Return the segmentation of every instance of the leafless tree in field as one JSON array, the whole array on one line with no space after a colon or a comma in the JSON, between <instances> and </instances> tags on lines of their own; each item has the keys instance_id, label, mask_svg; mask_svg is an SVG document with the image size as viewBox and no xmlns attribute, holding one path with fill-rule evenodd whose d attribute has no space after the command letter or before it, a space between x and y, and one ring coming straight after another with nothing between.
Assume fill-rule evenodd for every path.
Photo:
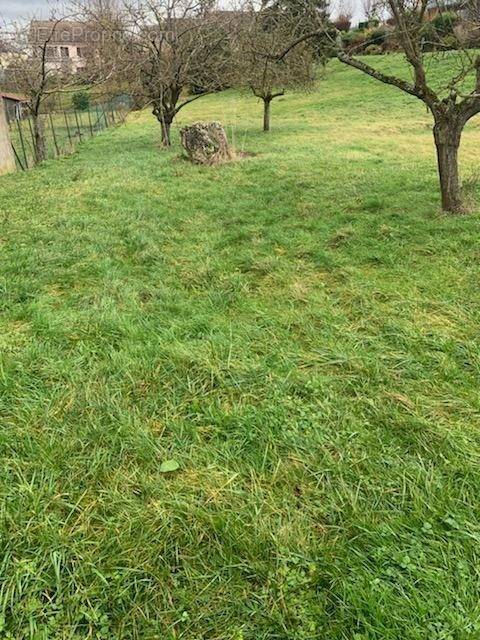
<instances>
[{"instance_id":1,"label":"leafless tree in field","mask_svg":"<svg viewBox=\"0 0 480 640\"><path fill-rule=\"evenodd\" d=\"M72 76L72 71L67 60L58 65L53 63L50 56L51 44L57 30L61 28L64 18L52 16L51 20L42 24L42 28L36 28L34 21L26 26L17 25L6 25L4 38L8 45L9 53L3 68L4 82L9 88L25 97L25 106L32 123L36 161L40 162L46 158L46 152L45 139L42 122L40 115L48 99L64 89L69 83Z\"/></svg>"},{"instance_id":2,"label":"leafless tree in field","mask_svg":"<svg viewBox=\"0 0 480 640\"><path fill-rule=\"evenodd\" d=\"M83 4L83 13L91 19L96 19L104 33L115 34L115 55L123 68L123 80L140 104L151 106L153 113L161 125L163 146L169 146L171 142L170 131L174 118L183 107L205 94L220 88L227 82L230 68L230 40L228 35L230 19L228 12L216 11L210 0L117 0L115 7L115 22L107 21L104 15L93 15L90 0Z\"/></svg>"},{"instance_id":3,"label":"leafless tree in field","mask_svg":"<svg viewBox=\"0 0 480 640\"><path fill-rule=\"evenodd\" d=\"M424 53L424 34L428 11L431 6L430 0L387 0L387 6L390 11L396 27L396 36L404 52L412 71L412 77L410 81L378 71L361 59L341 51L337 52L340 61L357 69L381 82L394 86L424 102L432 114L434 121L433 133L436 149L443 210L447 212L461 212L463 208L459 175L458 154L462 132L467 122L480 111L480 56L477 51L465 48L461 48L449 55L444 64L452 66L451 74L442 86L436 86L428 76L428 66L433 56L444 54Z\"/></svg>"},{"instance_id":4,"label":"leafless tree in field","mask_svg":"<svg viewBox=\"0 0 480 640\"><path fill-rule=\"evenodd\" d=\"M3 36L8 46L8 55L4 56L3 73L5 87L25 97L24 105L32 124L34 150L36 162L40 162L46 158L46 146L42 115L48 108L48 104L54 96L64 93L72 93L80 87L96 85L111 76L118 62L112 57L102 63L102 77L98 73L98 56L102 42L100 33L96 31L94 25L80 23L75 13L65 14L52 13L48 20L26 20L13 24L6 24L3 28ZM82 37L83 62L88 61L82 69L76 68L71 58L59 56L59 50L68 48L61 45L71 41L72 36ZM95 0L95 2L112 2L115 0Z\"/></svg>"},{"instance_id":5,"label":"leafless tree in field","mask_svg":"<svg viewBox=\"0 0 480 640\"><path fill-rule=\"evenodd\" d=\"M411 70L411 80L386 73L373 67L361 57L343 51L339 44L336 57L342 62L385 84L393 86L421 100L432 114L434 122L433 132L437 155L437 160L443 211L450 213L458 213L464 210L459 175L458 154L462 132L468 121L480 112L480 55L476 49L466 47L458 40L456 44L457 49L446 56L444 52L429 53L425 51L425 33L433 6L431 0L386 0L385 7L390 13L395 29L393 34L404 53ZM478 13L478 0L466 0L462 5L462 13L469 18L471 29L478 32L480 25ZM430 66L434 66L440 62L449 73L442 84L434 83L428 72ZM318 30L290 42L281 52L277 59L283 59L296 47L310 37L318 36ZM443 5L439 4L436 11L441 12ZM440 56L444 56L443 60L434 60Z\"/></svg>"},{"instance_id":6,"label":"leafless tree in field","mask_svg":"<svg viewBox=\"0 0 480 640\"><path fill-rule=\"evenodd\" d=\"M313 85L314 79L313 54L311 47L305 44L296 48L290 55L279 61L275 59L275 54L286 40L292 37L292 20L278 9L256 10L251 6L244 9L243 18L239 24L240 27L235 38L235 67L237 74L237 85L248 88L254 95L263 101L263 130L267 133L270 129L270 109L272 100L292 89L307 89Z\"/></svg>"}]
</instances>

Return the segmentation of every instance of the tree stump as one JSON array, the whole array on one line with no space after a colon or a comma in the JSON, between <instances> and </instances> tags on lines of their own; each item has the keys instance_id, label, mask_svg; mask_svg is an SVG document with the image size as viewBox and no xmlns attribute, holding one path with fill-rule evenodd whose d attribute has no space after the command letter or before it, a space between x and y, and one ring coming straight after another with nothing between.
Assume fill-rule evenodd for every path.
<instances>
[{"instance_id":1,"label":"tree stump","mask_svg":"<svg viewBox=\"0 0 480 640\"><path fill-rule=\"evenodd\" d=\"M198 122L184 128L180 131L181 141L182 145L186 152L189 159L196 164L210 165L222 163L232 159L232 153L229 147L227 137L223 126L218 122Z\"/></svg>"}]
</instances>

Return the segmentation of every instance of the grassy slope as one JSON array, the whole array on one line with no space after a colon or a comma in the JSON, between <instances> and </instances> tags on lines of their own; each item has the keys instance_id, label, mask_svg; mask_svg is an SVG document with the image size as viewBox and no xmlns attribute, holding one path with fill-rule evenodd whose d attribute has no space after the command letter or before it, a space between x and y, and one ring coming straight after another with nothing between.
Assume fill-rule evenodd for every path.
<instances>
[{"instance_id":1,"label":"grassy slope","mask_svg":"<svg viewBox=\"0 0 480 640\"><path fill-rule=\"evenodd\" d=\"M237 146L259 154L242 162L215 168L197 168L158 148L159 130L147 113L87 143L70 159L47 163L33 173L0 179L1 271L0 451L1 531L0 602L6 638L188 639L461 640L479 637L479 501L479 216L452 218L440 216L429 118L418 102L334 63L317 92L278 99L273 107L273 132L266 138L259 131L261 112L255 101L230 92L202 99L182 114L182 122L211 117L232 125ZM479 121L470 125L463 144L463 170L468 173L478 159ZM160 474L160 462L174 457L182 466L176 474Z\"/></svg>"}]
</instances>

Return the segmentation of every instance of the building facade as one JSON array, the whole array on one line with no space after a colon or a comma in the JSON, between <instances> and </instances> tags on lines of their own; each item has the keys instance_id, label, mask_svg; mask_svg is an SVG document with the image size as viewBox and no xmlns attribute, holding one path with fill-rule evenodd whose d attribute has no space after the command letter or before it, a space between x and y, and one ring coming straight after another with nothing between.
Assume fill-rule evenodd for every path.
<instances>
[{"instance_id":1,"label":"building facade","mask_svg":"<svg viewBox=\"0 0 480 640\"><path fill-rule=\"evenodd\" d=\"M88 66L88 59L95 47L97 40L98 33L87 25L83 23L70 21L62 21L57 23L50 21L31 21L29 35L29 43L33 53L39 51L47 42L46 61L50 69L67 70L73 73L77 73Z\"/></svg>"}]
</instances>

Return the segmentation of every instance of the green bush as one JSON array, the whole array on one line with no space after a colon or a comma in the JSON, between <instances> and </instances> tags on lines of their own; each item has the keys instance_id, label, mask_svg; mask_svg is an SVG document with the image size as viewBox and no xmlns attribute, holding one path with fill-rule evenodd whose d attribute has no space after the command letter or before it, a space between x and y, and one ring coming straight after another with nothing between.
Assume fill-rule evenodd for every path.
<instances>
[{"instance_id":1,"label":"green bush","mask_svg":"<svg viewBox=\"0 0 480 640\"><path fill-rule=\"evenodd\" d=\"M73 94L72 99L72 103L75 110L82 111L87 111L90 106L90 98L89 94L85 91L81 91Z\"/></svg>"},{"instance_id":2,"label":"green bush","mask_svg":"<svg viewBox=\"0 0 480 640\"><path fill-rule=\"evenodd\" d=\"M424 51L449 50L457 49L459 42L454 30L459 21L459 17L454 12L445 12L436 16L432 21L425 24L422 29L422 47Z\"/></svg>"},{"instance_id":3,"label":"green bush","mask_svg":"<svg viewBox=\"0 0 480 640\"><path fill-rule=\"evenodd\" d=\"M365 32L358 29L355 29L348 32L342 33L342 42L345 47L346 48L351 51L354 50L358 52L363 51L366 41L367 41Z\"/></svg>"},{"instance_id":4,"label":"green bush","mask_svg":"<svg viewBox=\"0 0 480 640\"><path fill-rule=\"evenodd\" d=\"M368 33L368 43L375 45L381 45L385 42L387 35L387 30L383 27L377 27Z\"/></svg>"},{"instance_id":5,"label":"green bush","mask_svg":"<svg viewBox=\"0 0 480 640\"><path fill-rule=\"evenodd\" d=\"M365 54L370 55L378 55L382 54L382 49L379 45L373 44L369 44L365 49Z\"/></svg>"},{"instance_id":6,"label":"green bush","mask_svg":"<svg viewBox=\"0 0 480 640\"><path fill-rule=\"evenodd\" d=\"M458 41L455 35L451 34L442 37L441 40L441 48L444 49L449 50L453 50L458 48Z\"/></svg>"},{"instance_id":7,"label":"green bush","mask_svg":"<svg viewBox=\"0 0 480 640\"><path fill-rule=\"evenodd\" d=\"M354 34L355 32L353 29L352 31L344 32L341 35L342 43L346 46L350 45L354 38Z\"/></svg>"},{"instance_id":8,"label":"green bush","mask_svg":"<svg viewBox=\"0 0 480 640\"><path fill-rule=\"evenodd\" d=\"M371 45L376 47L370 51L375 54L382 53L382 47L386 41L389 31L384 27L376 27L365 30L358 28L342 34L342 40L343 44L348 50L357 52L358 53L363 52L367 53L367 49L370 49Z\"/></svg>"},{"instance_id":9,"label":"green bush","mask_svg":"<svg viewBox=\"0 0 480 640\"><path fill-rule=\"evenodd\" d=\"M444 12L438 14L431 22L431 23L440 37L446 36L446 35L454 33L454 28L459 20L459 18L457 14L453 12Z\"/></svg>"}]
</instances>

